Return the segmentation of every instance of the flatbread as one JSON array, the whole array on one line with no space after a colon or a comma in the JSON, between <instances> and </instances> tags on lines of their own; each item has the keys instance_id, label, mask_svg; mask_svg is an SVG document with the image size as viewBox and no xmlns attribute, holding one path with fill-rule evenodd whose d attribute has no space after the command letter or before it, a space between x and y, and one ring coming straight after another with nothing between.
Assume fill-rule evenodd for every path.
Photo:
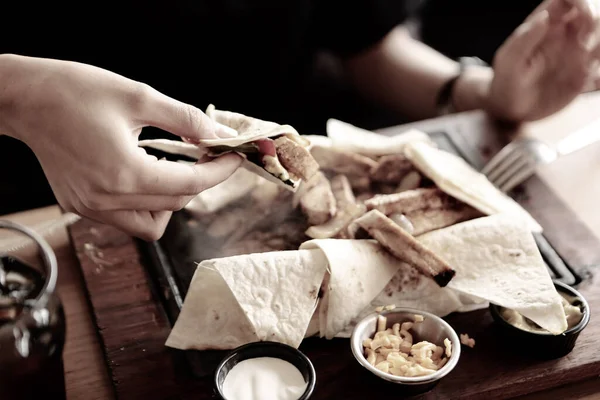
<instances>
[{"instance_id":1,"label":"flatbread","mask_svg":"<svg viewBox=\"0 0 600 400\"><path fill-rule=\"evenodd\" d=\"M203 266L197 268L193 277L181 311L174 326L169 335L165 344L169 347L183 350L192 349L202 350L215 349L221 350L232 349L258 339L255 329L241 307L239 307L231 290L221 275L212 267Z\"/></svg>"},{"instance_id":2,"label":"flatbread","mask_svg":"<svg viewBox=\"0 0 600 400\"><path fill-rule=\"evenodd\" d=\"M274 341L298 347L304 336L317 304L319 289L325 274L327 262L322 252L316 249L251 254L203 261L197 268L180 314L167 341L167 346L182 349L229 349L254 341Z\"/></svg>"},{"instance_id":3,"label":"flatbread","mask_svg":"<svg viewBox=\"0 0 600 400\"><path fill-rule=\"evenodd\" d=\"M543 228L521 206L508 196L500 191L488 180L486 176L476 171L461 158L455 155L422 142L411 142L406 144L404 151L406 155L420 172L433 181L441 190L488 215L492 215L501 213L511 215L515 218L525 221L528 225L530 230L536 232L541 232Z\"/></svg>"},{"instance_id":4,"label":"flatbread","mask_svg":"<svg viewBox=\"0 0 600 400\"><path fill-rule=\"evenodd\" d=\"M443 254L448 263L456 269L456 276L447 286L465 294L484 298L494 304L517 311L552 333L561 333L568 327L560 296L557 292L531 232L527 225L509 215L498 214L461 223L422 235L417 240L434 252Z\"/></svg>"},{"instance_id":5,"label":"flatbread","mask_svg":"<svg viewBox=\"0 0 600 400\"><path fill-rule=\"evenodd\" d=\"M257 118L247 116L243 114L228 111L218 110L212 104L207 107L206 113L212 120L235 130L238 134L236 137L228 138L206 139L200 140L200 146L204 147L223 146L235 147L259 139L267 138L283 134L300 136L299 134L291 125L281 125L274 122L261 120Z\"/></svg>"},{"instance_id":6,"label":"flatbread","mask_svg":"<svg viewBox=\"0 0 600 400\"><path fill-rule=\"evenodd\" d=\"M342 330L380 293L397 271L399 262L374 241L362 240L322 239L324 240L312 240L302 244L300 249L321 249L326 256L328 264L329 280L326 284L324 297L322 298L319 310L319 333L321 337L331 339Z\"/></svg>"},{"instance_id":7,"label":"flatbread","mask_svg":"<svg viewBox=\"0 0 600 400\"><path fill-rule=\"evenodd\" d=\"M192 144L175 140L167 139L150 139L146 140L142 140L138 142L138 147L147 147L156 149L174 155L182 155L197 160L207 153L207 150Z\"/></svg>"},{"instance_id":8,"label":"flatbread","mask_svg":"<svg viewBox=\"0 0 600 400\"><path fill-rule=\"evenodd\" d=\"M433 142L426 133L413 129L394 136L387 136L375 133L335 119L328 119L326 126L327 135L331 140L331 146L336 149L359 153L364 155L375 156L395 154L402 153L406 144L414 142L423 142L433 144Z\"/></svg>"},{"instance_id":9,"label":"flatbread","mask_svg":"<svg viewBox=\"0 0 600 400\"><path fill-rule=\"evenodd\" d=\"M486 300L461 293L447 287L442 288L430 279L424 276L408 264L402 263L394 276L381 292L350 322L347 327L335 336L342 338L349 338L355 325L362 319L373 312L377 307L391 305L404 308L411 308L431 313L440 317L444 317L454 312L469 312L474 310L487 308L490 304Z\"/></svg>"}]
</instances>

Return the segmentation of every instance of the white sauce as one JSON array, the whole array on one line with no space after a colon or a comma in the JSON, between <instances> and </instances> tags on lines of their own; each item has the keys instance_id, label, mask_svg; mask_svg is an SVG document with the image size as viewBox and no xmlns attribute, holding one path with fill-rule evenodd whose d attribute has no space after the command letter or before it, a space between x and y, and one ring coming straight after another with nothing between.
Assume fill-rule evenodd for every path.
<instances>
[{"instance_id":1,"label":"white sauce","mask_svg":"<svg viewBox=\"0 0 600 400\"><path fill-rule=\"evenodd\" d=\"M260 357L242 361L233 367L226 376L223 385L223 393L227 400L298 400L306 389L307 384L299 370L292 363L276 358Z\"/></svg>"}]
</instances>

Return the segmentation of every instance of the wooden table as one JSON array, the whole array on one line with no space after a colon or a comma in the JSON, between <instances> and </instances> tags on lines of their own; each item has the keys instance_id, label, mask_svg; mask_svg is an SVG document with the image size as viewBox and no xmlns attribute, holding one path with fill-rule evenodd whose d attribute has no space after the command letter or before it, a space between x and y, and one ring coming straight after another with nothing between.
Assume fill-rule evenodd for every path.
<instances>
[{"instance_id":1,"label":"wooden table","mask_svg":"<svg viewBox=\"0 0 600 400\"><path fill-rule=\"evenodd\" d=\"M64 355L67 392L69 400L115 399L115 395L108 374L105 360L100 348L99 342L82 279L81 272L65 228L52 236L50 242L56 252L60 264L59 284L58 289L66 310L68 327L67 340ZM596 236L600 239L600 213L595 210L600 201L600 143L542 168L539 175L575 212ZM591 93L581 97L562 112L548 119L527 125L516 132L507 132L511 135L529 135L553 142L571 131L588 123L600 115L600 93ZM600 378L580 384L527 396L528 399L600 399ZM443 126L450 124L462 124L467 129L485 129L493 133L496 129L480 112L471 112L418 123L410 126L420 127ZM44 220L56 218L61 213L57 206L13 214L7 218L30 225Z\"/></svg>"}]
</instances>

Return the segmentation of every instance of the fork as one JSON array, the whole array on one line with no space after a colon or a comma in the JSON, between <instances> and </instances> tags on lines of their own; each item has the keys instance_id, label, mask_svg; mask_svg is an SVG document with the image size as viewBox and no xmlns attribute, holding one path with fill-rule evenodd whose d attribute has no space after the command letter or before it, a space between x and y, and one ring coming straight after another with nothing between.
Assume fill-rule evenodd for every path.
<instances>
[{"instance_id":1,"label":"fork","mask_svg":"<svg viewBox=\"0 0 600 400\"><path fill-rule=\"evenodd\" d=\"M503 192L507 193L533 175L539 165L548 164L563 156L573 153L595 142L600 140L600 118L570 134L558 142L555 146L551 146L537 139L529 138L521 138L510 143L500 150L484 167L481 171L491 182Z\"/></svg>"}]
</instances>

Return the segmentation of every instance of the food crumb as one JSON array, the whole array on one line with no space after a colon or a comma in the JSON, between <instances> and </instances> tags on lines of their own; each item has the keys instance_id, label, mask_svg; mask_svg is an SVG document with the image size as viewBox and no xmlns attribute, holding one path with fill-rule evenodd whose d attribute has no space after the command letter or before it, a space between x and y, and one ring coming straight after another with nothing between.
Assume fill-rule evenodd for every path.
<instances>
[{"instance_id":1,"label":"food crumb","mask_svg":"<svg viewBox=\"0 0 600 400\"><path fill-rule=\"evenodd\" d=\"M380 306L376 307L375 310L378 314L379 313L383 311L388 311L393 310L396 308L395 304L388 304L390 305Z\"/></svg>"},{"instance_id":2,"label":"food crumb","mask_svg":"<svg viewBox=\"0 0 600 400\"><path fill-rule=\"evenodd\" d=\"M460 334L460 340L462 344L471 348L473 348L475 345L475 341L472 337L471 339L468 334Z\"/></svg>"},{"instance_id":3,"label":"food crumb","mask_svg":"<svg viewBox=\"0 0 600 400\"><path fill-rule=\"evenodd\" d=\"M423 322L424 320L424 319L423 315L415 314L414 317L414 321L417 322Z\"/></svg>"}]
</instances>

